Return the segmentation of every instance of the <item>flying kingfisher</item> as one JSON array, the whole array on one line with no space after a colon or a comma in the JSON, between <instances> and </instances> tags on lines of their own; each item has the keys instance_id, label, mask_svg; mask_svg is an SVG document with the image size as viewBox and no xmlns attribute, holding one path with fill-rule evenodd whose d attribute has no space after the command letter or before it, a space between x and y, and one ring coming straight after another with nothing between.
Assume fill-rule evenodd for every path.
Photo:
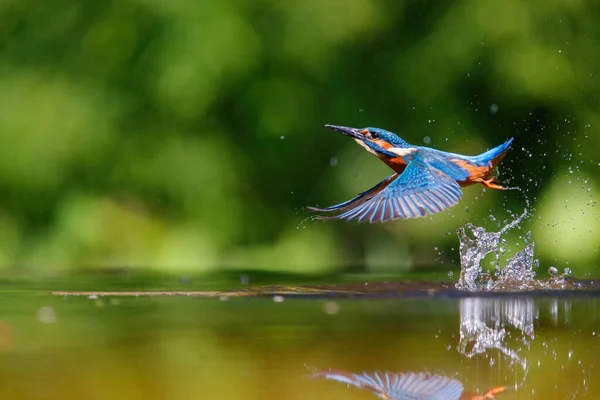
<instances>
[{"instance_id":1,"label":"flying kingfisher","mask_svg":"<svg viewBox=\"0 0 600 400\"><path fill-rule=\"evenodd\" d=\"M446 152L422 146L410 145L394 133L378 128L354 128L331 125L324 125L328 128L341 133L352 138L370 153L376 156L395 172L372 188L343 203L325 208L307 207L314 212L338 212L337 215L327 216L317 215L316 219L339 219L378 222L383 222L400 218L405 219L422 217L440 212L457 204L462 196L461 187L480 183L489 188L502 190L506 188L498 184L492 174L493 170L505 155L511 145L513 138L498 146L476 156L469 156Z\"/></svg>"},{"instance_id":2,"label":"flying kingfisher","mask_svg":"<svg viewBox=\"0 0 600 400\"><path fill-rule=\"evenodd\" d=\"M506 391L507 387L496 387L491 389L486 393L482 395L464 391L463 385L460 381L443 376L411 372L404 373L380 372L358 374L339 370L317 372L310 378L324 378L337 381L370 391L381 399L392 400L412 399L433 400L489 400L496 399L496 395Z\"/></svg>"}]
</instances>

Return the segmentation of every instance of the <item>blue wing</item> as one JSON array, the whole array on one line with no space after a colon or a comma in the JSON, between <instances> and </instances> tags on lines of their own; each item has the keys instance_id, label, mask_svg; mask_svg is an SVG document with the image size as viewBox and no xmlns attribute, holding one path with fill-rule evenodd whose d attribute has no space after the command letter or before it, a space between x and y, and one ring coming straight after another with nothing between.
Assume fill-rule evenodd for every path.
<instances>
[{"instance_id":1,"label":"blue wing","mask_svg":"<svg viewBox=\"0 0 600 400\"><path fill-rule=\"evenodd\" d=\"M377 396L383 399L400 400L458 400L463 391L463 386L461 382L450 378L437 375L431 375L423 373L403 373L379 372L358 374L342 371L324 371L313 375L312 378L317 378L322 377L328 379L334 380L373 392Z\"/></svg>"},{"instance_id":2,"label":"blue wing","mask_svg":"<svg viewBox=\"0 0 600 400\"><path fill-rule=\"evenodd\" d=\"M366 191L361 193L354 198L340 204L329 207L323 208L311 207L307 207L308 210L319 212L342 211L350 209L355 207L369 200L375 194L379 192L389 185L393 180L397 178L399 174L396 173L388 177L382 181L372 188Z\"/></svg>"},{"instance_id":3,"label":"blue wing","mask_svg":"<svg viewBox=\"0 0 600 400\"><path fill-rule=\"evenodd\" d=\"M411 161L401 175L395 174L387 178L368 191L345 203L324 209L312 209L316 211L340 211L340 214L333 216L317 216L316 219L340 219L376 222L383 222L400 218L405 219L423 217L429 214L438 213L457 204L462 196L462 192L455 179L462 176L459 171L450 171L452 177L436 167L440 164L439 160L430 158L418 153Z\"/></svg>"}]
</instances>

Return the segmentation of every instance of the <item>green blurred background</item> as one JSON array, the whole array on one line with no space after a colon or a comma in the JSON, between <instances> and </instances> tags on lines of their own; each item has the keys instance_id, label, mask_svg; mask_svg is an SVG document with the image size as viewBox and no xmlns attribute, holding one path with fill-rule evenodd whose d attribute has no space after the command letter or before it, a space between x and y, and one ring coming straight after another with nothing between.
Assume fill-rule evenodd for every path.
<instances>
[{"instance_id":1,"label":"green blurred background","mask_svg":"<svg viewBox=\"0 0 600 400\"><path fill-rule=\"evenodd\" d=\"M7 272L47 273L64 270L128 267L180 274L248 269L309 275L357 269L375 274L430 268L446 270L458 264L456 229L468 222L498 230L490 215L500 222L527 206L522 192L485 191L479 186L467 188L462 203L443 214L418 220L373 224L311 221L303 206L337 204L374 185L388 174L387 168L351 141L322 127L326 123L360 127L377 126L396 132L410 143L474 155L515 136L515 145L501 165L500 181L523 188L533 216L506 240L509 245L530 231L543 266L570 267L576 276L597 275L600 227L595 206L598 198L600 57L600 6L597 2L563 0L486 2L467 0L433 2L348 0L157 0L55 1L7 0L0 3L0 266Z\"/></svg>"}]
</instances>

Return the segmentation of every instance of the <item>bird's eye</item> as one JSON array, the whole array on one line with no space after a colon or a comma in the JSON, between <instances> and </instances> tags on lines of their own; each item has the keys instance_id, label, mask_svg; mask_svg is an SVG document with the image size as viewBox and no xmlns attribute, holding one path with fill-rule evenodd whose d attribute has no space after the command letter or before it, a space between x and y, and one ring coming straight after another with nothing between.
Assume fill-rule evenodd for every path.
<instances>
[{"instance_id":1,"label":"bird's eye","mask_svg":"<svg viewBox=\"0 0 600 400\"><path fill-rule=\"evenodd\" d=\"M378 139L380 136L377 132L371 131L370 132L371 138L374 139Z\"/></svg>"}]
</instances>

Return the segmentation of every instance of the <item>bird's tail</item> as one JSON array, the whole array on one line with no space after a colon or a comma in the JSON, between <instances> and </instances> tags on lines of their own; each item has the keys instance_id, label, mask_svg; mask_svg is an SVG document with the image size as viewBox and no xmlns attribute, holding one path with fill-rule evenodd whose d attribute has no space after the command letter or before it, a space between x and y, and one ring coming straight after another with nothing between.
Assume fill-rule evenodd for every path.
<instances>
[{"instance_id":1,"label":"bird's tail","mask_svg":"<svg viewBox=\"0 0 600 400\"><path fill-rule=\"evenodd\" d=\"M510 138L504 143L481 154L472 157L473 161L478 164L486 164L490 163L495 167L505 155L510 148L514 138Z\"/></svg>"}]
</instances>

